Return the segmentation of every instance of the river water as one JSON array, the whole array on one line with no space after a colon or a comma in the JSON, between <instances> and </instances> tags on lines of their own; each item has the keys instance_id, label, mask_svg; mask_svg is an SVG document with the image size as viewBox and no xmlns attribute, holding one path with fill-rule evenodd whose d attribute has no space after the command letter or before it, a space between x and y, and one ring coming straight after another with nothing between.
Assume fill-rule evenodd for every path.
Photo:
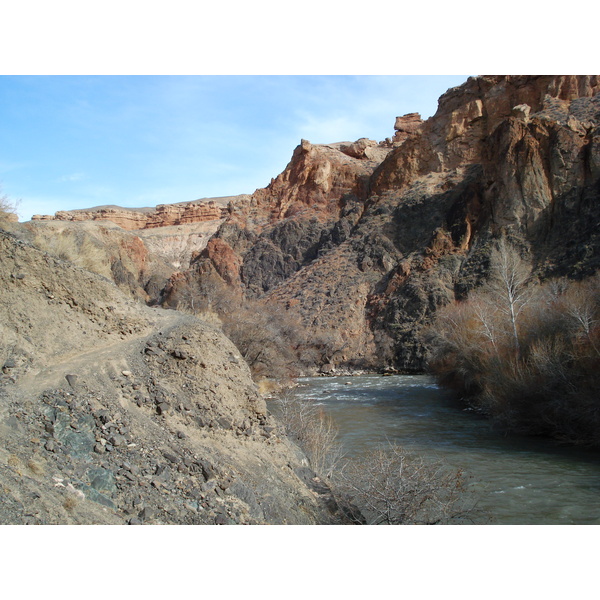
<instances>
[{"instance_id":1,"label":"river water","mask_svg":"<svg viewBox=\"0 0 600 600\"><path fill-rule=\"evenodd\" d=\"M370 376L305 378L299 379L297 393L302 398L315 400L332 417L340 431L340 437L348 456L358 455L367 448L389 440L412 450L427 458L439 459L456 468L461 468L470 476L469 489L478 500L477 508L490 515L492 524L600 524L600 452L564 446L548 440L506 435L494 429L488 420L464 410L428 376Z\"/></svg>"}]
</instances>

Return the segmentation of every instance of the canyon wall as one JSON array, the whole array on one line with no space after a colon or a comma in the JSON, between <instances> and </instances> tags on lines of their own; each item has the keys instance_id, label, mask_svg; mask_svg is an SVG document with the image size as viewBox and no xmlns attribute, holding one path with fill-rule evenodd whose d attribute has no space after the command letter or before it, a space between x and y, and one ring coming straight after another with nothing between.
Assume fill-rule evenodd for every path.
<instances>
[{"instance_id":1,"label":"canyon wall","mask_svg":"<svg viewBox=\"0 0 600 600\"><path fill-rule=\"evenodd\" d=\"M151 260L160 260L160 269L130 270L149 300L176 307L183 287L214 277L248 299L262 299L293 314L313 336L333 340L328 354L329 368L396 368L413 371L423 369L426 354L419 334L437 308L464 296L487 276L490 246L499 235L508 235L528 259L540 279L551 276L586 277L599 269L600 76L475 76L441 96L436 114L424 121L417 112L389 119L393 136L381 142L366 139L318 145L302 139L284 170L266 188L234 198L126 211L112 207L59 213L53 219L90 219L98 223L108 218L141 240Z\"/></svg>"},{"instance_id":2,"label":"canyon wall","mask_svg":"<svg viewBox=\"0 0 600 600\"><path fill-rule=\"evenodd\" d=\"M59 211L52 215L36 215L32 216L32 221L109 221L128 231L181 225L220 220L228 214L228 206L230 202L234 202L241 197L223 197L212 199L206 199L189 202L159 205L154 208L127 208L111 205L101 206L88 209L80 209L68 211Z\"/></svg>"},{"instance_id":3,"label":"canyon wall","mask_svg":"<svg viewBox=\"0 0 600 600\"><path fill-rule=\"evenodd\" d=\"M600 109L600 76L485 76L472 78L441 96L436 114L424 123L416 113L396 118L394 138L378 144L364 139L352 144L313 145L303 140L283 173L234 209L214 235L236 263L232 284L255 297L265 297L300 316L305 326L316 333L328 332L340 341L332 363L377 368L392 366L406 370L421 370L426 354L418 334L437 308L462 297L486 276L491 241L504 233L520 246L540 278L556 275L585 278L600 267L599 135ZM208 248L198 260L206 263L199 272L223 272Z\"/></svg>"}]
</instances>

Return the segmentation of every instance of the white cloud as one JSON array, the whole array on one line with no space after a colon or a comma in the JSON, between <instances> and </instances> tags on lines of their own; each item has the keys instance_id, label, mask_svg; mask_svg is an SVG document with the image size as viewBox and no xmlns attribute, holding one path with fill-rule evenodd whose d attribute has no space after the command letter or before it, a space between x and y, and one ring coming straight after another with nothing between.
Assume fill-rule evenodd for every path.
<instances>
[{"instance_id":1,"label":"white cloud","mask_svg":"<svg viewBox=\"0 0 600 600\"><path fill-rule=\"evenodd\" d=\"M57 183L74 182L80 181L85 178L85 174L80 172L76 173L74 173L67 175L62 176L57 179Z\"/></svg>"},{"instance_id":2,"label":"white cloud","mask_svg":"<svg viewBox=\"0 0 600 600\"><path fill-rule=\"evenodd\" d=\"M0 173L8 173L15 170L25 168L29 166L29 163L25 162L16 162L12 161L0 160Z\"/></svg>"}]
</instances>

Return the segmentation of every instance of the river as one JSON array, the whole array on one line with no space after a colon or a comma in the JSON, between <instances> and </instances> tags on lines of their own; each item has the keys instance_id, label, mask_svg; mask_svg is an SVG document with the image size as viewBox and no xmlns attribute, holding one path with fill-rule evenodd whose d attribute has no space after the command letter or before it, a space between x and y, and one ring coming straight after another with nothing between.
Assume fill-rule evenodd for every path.
<instances>
[{"instance_id":1,"label":"river","mask_svg":"<svg viewBox=\"0 0 600 600\"><path fill-rule=\"evenodd\" d=\"M414 451L426 458L441 459L451 466L463 469L470 476L469 489L478 499L477 508L491 516L491 524L600 524L600 452L565 446L544 439L505 435L491 426L489 420L464 410L428 376L370 376L305 378L298 380L297 394L302 398L315 400L331 416L339 429L341 442L349 456L357 455L371 446L390 440Z\"/></svg>"}]
</instances>

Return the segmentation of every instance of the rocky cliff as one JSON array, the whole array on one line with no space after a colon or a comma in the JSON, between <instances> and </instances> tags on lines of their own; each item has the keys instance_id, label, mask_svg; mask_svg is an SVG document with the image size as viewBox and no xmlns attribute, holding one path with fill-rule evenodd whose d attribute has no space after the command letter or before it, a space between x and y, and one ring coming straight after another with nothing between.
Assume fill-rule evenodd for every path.
<instances>
[{"instance_id":1,"label":"rocky cliff","mask_svg":"<svg viewBox=\"0 0 600 600\"><path fill-rule=\"evenodd\" d=\"M223 256L228 256L229 283L245 290L247 294L275 301L301 317L306 327L315 333L328 332L338 340L333 362L339 366L350 365L377 368L388 366L417 371L424 367L424 350L417 334L436 308L463 296L486 275L490 239L504 232L518 242L541 278L551 275L588 276L600 267L598 228L600 223L599 168L600 76L485 76L472 78L441 96L436 114L424 123L416 113L397 118L394 138L381 143L367 141L316 146L302 140L285 171L269 184L235 207L215 235L219 245L208 247L198 259L205 265L195 273L224 273Z\"/></svg>"},{"instance_id":2,"label":"rocky cliff","mask_svg":"<svg viewBox=\"0 0 600 600\"><path fill-rule=\"evenodd\" d=\"M418 333L438 307L461 298L487 274L490 241L504 232L520 247L540 278L556 275L585 278L599 268L599 154L600 76L476 76L441 96L436 114L424 122L416 112L395 118L393 136L381 142L366 139L318 145L302 139L285 170L265 188L244 196L198 204L165 206L124 214L114 207L58 214L55 219L112 219L138 240L127 242L131 247L141 244L148 256L144 268L136 268L117 251L111 252L112 278L139 297L176 307L184 288L214 277L249 298L260 299L281 307L303 323L307 338L327 339L327 351L322 354L330 369L337 367L423 369L425 353Z\"/></svg>"}]
</instances>

